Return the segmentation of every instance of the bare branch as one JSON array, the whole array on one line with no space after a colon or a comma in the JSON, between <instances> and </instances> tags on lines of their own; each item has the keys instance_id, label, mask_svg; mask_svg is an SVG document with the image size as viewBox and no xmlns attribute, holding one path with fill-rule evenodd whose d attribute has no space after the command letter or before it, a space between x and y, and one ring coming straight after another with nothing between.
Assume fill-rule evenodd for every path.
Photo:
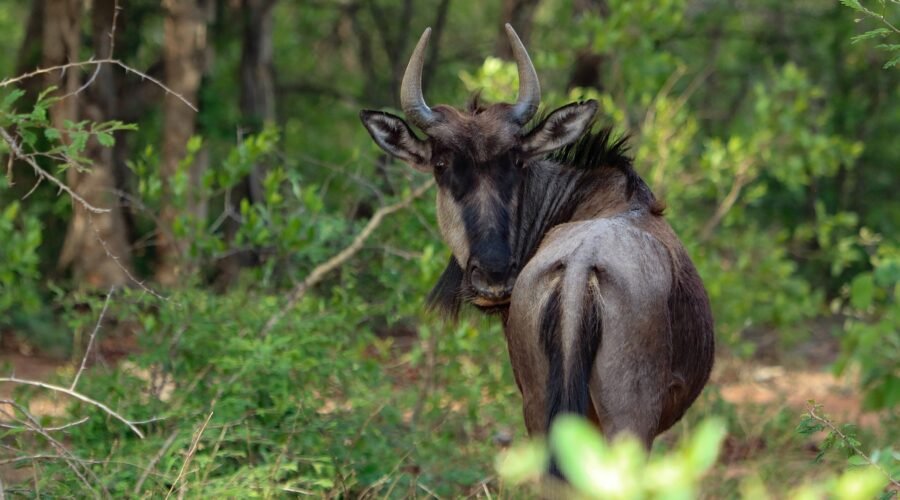
<instances>
[{"instance_id":1,"label":"bare branch","mask_svg":"<svg viewBox=\"0 0 900 500\"><path fill-rule=\"evenodd\" d=\"M96 335L98 332L107 311L110 300L116 288L113 285L110 289L106 297L101 311L98 318L95 326L89 338L89 341L84 354L82 358L80 366L69 388L70 391L74 391L81 376L86 366L86 363L91 351Z\"/></svg>"},{"instance_id":2,"label":"bare branch","mask_svg":"<svg viewBox=\"0 0 900 500\"><path fill-rule=\"evenodd\" d=\"M40 435L57 450L61 457L75 474L95 497L100 496L79 468L79 464L90 475L95 482L99 482L99 478L95 475L91 469L83 464L81 460L74 456L64 445L54 438L41 426L39 422L25 407L14 401L10 400L0 400L0 403L4 403L10 406L19 412L24 416L24 420L18 418L13 414L0 407L0 411L10 419L20 423L29 429Z\"/></svg>"},{"instance_id":3,"label":"bare branch","mask_svg":"<svg viewBox=\"0 0 900 500\"><path fill-rule=\"evenodd\" d=\"M738 165L736 174L730 190L717 207L713 214L703 227L700 234L700 240L705 242L711 237L714 230L733 207L737 201L742 190L752 179L748 174L755 161L753 158L747 158Z\"/></svg>"},{"instance_id":4,"label":"bare branch","mask_svg":"<svg viewBox=\"0 0 900 500\"><path fill-rule=\"evenodd\" d=\"M63 430L80 425L84 423L89 420L89 417L84 417L76 421L53 427L45 427L44 430L48 432L54 432ZM0 428L15 429L23 429L23 427L4 423L0 423Z\"/></svg>"},{"instance_id":5,"label":"bare branch","mask_svg":"<svg viewBox=\"0 0 900 500\"><path fill-rule=\"evenodd\" d=\"M110 408L106 405L87 396L70 389L63 387L39 381L25 379L21 379L15 376L8 377L0 377L0 383L5 382L38 387L67 395L96 407L128 426L136 435L143 439L145 436L132 422Z\"/></svg>"},{"instance_id":6,"label":"bare branch","mask_svg":"<svg viewBox=\"0 0 900 500\"><path fill-rule=\"evenodd\" d=\"M417 187L406 197L397 203L379 208L373 215L365 227L355 238L351 244L319 266L315 267L307 277L293 288L285 306L270 318L260 332L260 336L266 336L290 310L294 308L308 290L320 282L326 275L340 266L359 251L366 241L382 222L385 217L407 207L416 199L420 197L434 185L434 179L430 179Z\"/></svg>"},{"instance_id":7,"label":"bare branch","mask_svg":"<svg viewBox=\"0 0 900 500\"><path fill-rule=\"evenodd\" d=\"M156 298L163 301L167 301L168 299L145 285L144 281L138 279L128 270L127 266L122 264L119 257L111 252L107 244L100 235L99 231L93 222L93 218L88 213L88 222L95 234L95 236L103 248L106 254L123 272L128 278L145 292L150 294Z\"/></svg>"},{"instance_id":8,"label":"bare branch","mask_svg":"<svg viewBox=\"0 0 900 500\"><path fill-rule=\"evenodd\" d=\"M45 427L44 430L51 432L55 432L63 430L80 425L88 421L90 417L82 417L81 419L65 424L53 427Z\"/></svg>"},{"instance_id":9,"label":"bare branch","mask_svg":"<svg viewBox=\"0 0 900 500\"><path fill-rule=\"evenodd\" d=\"M128 72L133 73L145 79L150 81L161 88L167 93L174 96L195 112L199 111L195 106L180 94L172 90L156 78L131 67L117 59L109 58L95 59L70 63L44 68L40 68L34 71L12 78L7 78L0 82L0 87L5 87L36 76L56 71L65 71L72 68L78 68L105 64L109 64L117 66Z\"/></svg>"}]
</instances>

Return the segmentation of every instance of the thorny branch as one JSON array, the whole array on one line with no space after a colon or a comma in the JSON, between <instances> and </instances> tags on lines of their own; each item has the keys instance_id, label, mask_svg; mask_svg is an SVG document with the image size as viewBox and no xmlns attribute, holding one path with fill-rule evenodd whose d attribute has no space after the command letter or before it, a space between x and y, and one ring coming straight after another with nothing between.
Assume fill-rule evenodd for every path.
<instances>
[{"instance_id":1,"label":"thorny branch","mask_svg":"<svg viewBox=\"0 0 900 500\"><path fill-rule=\"evenodd\" d=\"M117 59L111 58L104 58L102 59L92 59L44 68L40 68L31 72L11 78L7 78L0 82L0 88L40 75L56 71L65 71L72 68L78 68L106 64L117 66L130 73L136 74L142 78L150 81L161 88L167 93L174 96L195 112L199 111L195 106L180 94L171 89L159 80L145 73L131 67Z\"/></svg>"},{"instance_id":2,"label":"thorny branch","mask_svg":"<svg viewBox=\"0 0 900 500\"><path fill-rule=\"evenodd\" d=\"M886 477L895 488L900 488L900 481L893 478L891 474L878 464L871 460L871 458L860 450L845 434L826 417L816 413L817 406L813 404L808 404L807 409L807 414L813 419L821 423L827 427L834 433L856 453L860 457Z\"/></svg>"},{"instance_id":3,"label":"thorny branch","mask_svg":"<svg viewBox=\"0 0 900 500\"><path fill-rule=\"evenodd\" d=\"M88 214L88 222L95 234L96 239L101 245L108 258L109 258L114 262L116 266L120 268L130 281L137 285L145 292L162 301L167 301L168 299L147 286L144 281L138 279L129 271L127 267L121 263L120 257L114 254L109 248L106 242L101 236L98 229L94 223L92 217Z\"/></svg>"}]
</instances>

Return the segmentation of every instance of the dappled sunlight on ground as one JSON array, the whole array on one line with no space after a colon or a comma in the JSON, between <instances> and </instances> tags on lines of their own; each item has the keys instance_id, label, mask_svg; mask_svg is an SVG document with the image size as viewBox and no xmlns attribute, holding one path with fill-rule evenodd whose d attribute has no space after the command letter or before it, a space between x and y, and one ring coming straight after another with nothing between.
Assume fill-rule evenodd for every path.
<instances>
[{"instance_id":1,"label":"dappled sunlight on ground","mask_svg":"<svg viewBox=\"0 0 900 500\"><path fill-rule=\"evenodd\" d=\"M825 368L800 369L761 365L747 361L729 359L720 361L710 382L718 387L723 400L737 406L755 405L768 407L774 414L787 406L801 412L806 410L810 399L822 405L831 417L842 422L853 422L863 427L876 428L880 423L879 413L864 411L856 380L850 375L837 377Z\"/></svg>"}]
</instances>

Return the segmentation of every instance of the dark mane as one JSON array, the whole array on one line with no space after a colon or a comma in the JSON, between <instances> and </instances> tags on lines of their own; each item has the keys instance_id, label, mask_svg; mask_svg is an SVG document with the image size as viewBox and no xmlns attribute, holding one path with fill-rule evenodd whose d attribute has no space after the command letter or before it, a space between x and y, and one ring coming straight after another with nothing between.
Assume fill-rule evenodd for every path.
<instances>
[{"instance_id":1,"label":"dark mane","mask_svg":"<svg viewBox=\"0 0 900 500\"><path fill-rule=\"evenodd\" d=\"M577 141L551 153L548 159L579 170L589 170L608 167L613 167L627 174L633 172L632 163L632 158L627 155L629 147L627 143L628 137L624 134L614 138L611 127L596 128L590 127Z\"/></svg>"},{"instance_id":2,"label":"dark mane","mask_svg":"<svg viewBox=\"0 0 900 500\"><path fill-rule=\"evenodd\" d=\"M481 94L481 90L475 90L470 96L467 102L466 107L466 111L472 114L478 114L484 111L490 104L483 101Z\"/></svg>"},{"instance_id":3,"label":"dark mane","mask_svg":"<svg viewBox=\"0 0 900 500\"><path fill-rule=\"evenodd\" d=\"M665 207L664 203L656 199L652 192L633 167L633 158L628 155L629 147L627 134L614 136L611 127L596 128L591 126L577 141L549 154L547 159L577 170L585 172L601 172L605 169L616 169L624 175L627 183L628 196L637 195L639 200L647 205L654 215L662 215Z\"/></svg>"}]
</instances>

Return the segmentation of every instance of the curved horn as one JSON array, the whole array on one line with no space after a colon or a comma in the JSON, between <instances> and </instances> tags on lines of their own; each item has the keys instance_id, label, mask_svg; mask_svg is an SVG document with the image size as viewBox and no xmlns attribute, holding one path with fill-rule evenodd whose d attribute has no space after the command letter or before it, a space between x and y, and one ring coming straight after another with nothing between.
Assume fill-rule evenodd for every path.
<instances>
[{"instance_id":1,"label":"curved horn","mask_svg":"<svg viewBox=\"0 0 900 500\"><path fill-rule=\"evenodd\" d=\"M409 61L402 79L400 94L401 108L412 123L425 130L431 125L438 121L439 117L425 102L422 90L422 74L424 63L424 54L432 28L428 27L422 34Z\"/></svg>"},{"instance_id":2,"label":"curved horn","mask_svg":"<svg viewBox=\"0 0 900 500\"><path fill-rule=\"evenodd\" d=\"M505 27L517 66L519 79L519 88L517 101L513 107L511 119L520 125L527 123L536 113L540 103L541 97L540 85L536 71L530 58L524 46L512 26L508 22Z\"/></svg>"}]
</instances>

